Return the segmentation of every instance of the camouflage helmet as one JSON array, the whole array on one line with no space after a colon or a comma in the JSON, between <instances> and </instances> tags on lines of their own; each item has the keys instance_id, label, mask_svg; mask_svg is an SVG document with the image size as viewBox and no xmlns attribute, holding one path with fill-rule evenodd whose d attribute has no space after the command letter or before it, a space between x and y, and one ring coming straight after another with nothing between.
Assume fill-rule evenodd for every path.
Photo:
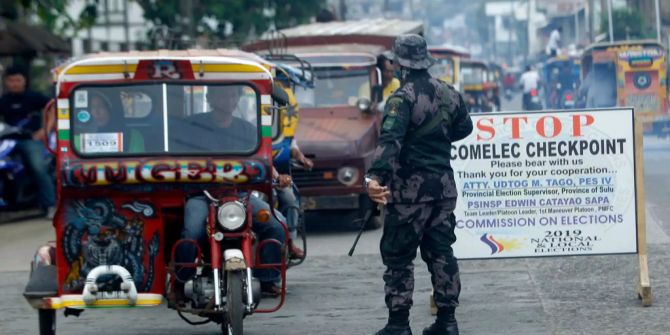
<instances>
[{"instance_id":1,"label":"camouflage helmet","mask_svg":"<svg viewBox=\"0 0 670 335\"><path fill-rule=\"evenodd\" d=\"M422 36L415 34L406 34L397 37L393 47L393 60L401 65L401 66L413 69L427 69L433 65L436 61L430 54L427 49L427 44L425 40Z\"/></svg>"}]
</instances>

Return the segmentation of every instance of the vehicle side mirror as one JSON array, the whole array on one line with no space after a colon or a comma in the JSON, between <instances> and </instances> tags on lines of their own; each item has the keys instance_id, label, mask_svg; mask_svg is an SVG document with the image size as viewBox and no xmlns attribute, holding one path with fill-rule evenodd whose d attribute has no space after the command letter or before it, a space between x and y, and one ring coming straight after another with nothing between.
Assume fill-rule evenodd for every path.
<instances>
[{"instance_id":1,"label":"vehicle side mirror","mask_svg":"<svg viewBox=\"0 0 670 335\"><path fill-rule=\"evenodd\" d=\"M273 86L272 97L275 102L282 106L285 106L289 104L289 99L288 95L284 89L280 86L274 82Z\"/></svg>"},{"instance_id":2,"label":"vehicle side mirror","mask_svg":"<svg viewBox=\"0 0 670 335\"><path fill-rule=\"evenodd\" d=\"M383 99L383 89L381 85L377 84L377 85L372 86L371 95L371 101L376 102L381 102Z\"/></svg>"}]
</instances>

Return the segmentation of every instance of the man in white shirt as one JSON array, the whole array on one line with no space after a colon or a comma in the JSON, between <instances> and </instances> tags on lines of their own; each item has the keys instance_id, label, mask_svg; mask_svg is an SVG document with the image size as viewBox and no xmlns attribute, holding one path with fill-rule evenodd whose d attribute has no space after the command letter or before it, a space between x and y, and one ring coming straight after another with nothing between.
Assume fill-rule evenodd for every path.
<instances>
[{"instance_id":1,"label":"man in white shirt","mask_svg":"<svg viewBox=\"0 0 670 335\"><path fill-rule=\"evenodd\" d=\"M526 66L525 71L521 76L519 80L522 87L523 93L523 110L529 110L529 106L531 101L531 93L534 89L537 92L540 82L540 75L529 66Z\"/></svg>"},{"instance_id":2,"label":"man in white shirt","mask_svg":"<svg viewBox=\"0 0 670 335\"><path fill-rule=\"evenodd\" d=\"M557 55L562 43L561 42L562 27L558 27L551 32L546 48L546 52L549 57L553 57L557 56Z\"/></svg>"}]
</instances>

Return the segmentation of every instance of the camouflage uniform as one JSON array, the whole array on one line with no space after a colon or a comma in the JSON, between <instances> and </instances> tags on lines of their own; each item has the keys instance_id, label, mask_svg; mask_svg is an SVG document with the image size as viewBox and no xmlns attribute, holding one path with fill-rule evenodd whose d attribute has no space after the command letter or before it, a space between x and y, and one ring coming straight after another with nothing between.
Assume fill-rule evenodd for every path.
<instances>
[{"instance_id":1,"label":"camouflage uniform","mask_svg":"<svg viewBox=\"0 0 670 335\"><path fill-rule=\"evenodd\" d=\"M390 188L391 196L387 209L381 247L382 259L387 268L384 274L386 303L391 312L408 311L412 305L412 295L414 286L413 265L417 247L421 246L421 255L431 273L436 305L440 308L455 308L458 304L460 285L458 266L451 247L456 239L454 232L455 220L453 213L456 203L457 191L450 162L451 142L463 139L472 132L472 123L462 96L450 86L430 76L426 70L434 61L430 56L426 61L425 40L413 41L411 34L406 41L396 42L395 50L396 58L406 73L401 86L388 100L385 109L380 136L373 163L367 176ZM397 54L423 55L424 59L399 59ZM408 48L416 47L424 50L398 50L403 47ZM441 122L431 120L441 118Z\"/></svg>"}]
</instances>

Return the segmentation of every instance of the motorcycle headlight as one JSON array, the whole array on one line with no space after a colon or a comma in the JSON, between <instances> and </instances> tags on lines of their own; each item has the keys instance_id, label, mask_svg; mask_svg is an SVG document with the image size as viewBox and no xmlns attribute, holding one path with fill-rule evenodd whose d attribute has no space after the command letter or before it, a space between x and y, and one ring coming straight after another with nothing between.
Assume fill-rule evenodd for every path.
<instances>
[{"instance_id":1,"label":"motorcycle headlight","mask_svg":"<svg viewBox=\"0 0 670 335\"><path fill-rule=\"evenodd\" d=\"M338 174L337 177L339 182L347 186L351 186L357 183L359 178L359 170L353 167L343 167L338 170Z\"/></svg>"},{"instance_id":2,"label":"motorcycle headlight","mask_svg":"<svg viewBox=\"0 0 670 335\"><path fill-rule=\"evenodd\" d=\"M217 215L218 221L222 228L228 230L233 231L238 229L243 226L246 219L246 210L243 204L237 201L232 201L223 204L219 207Z\"/></svg>"}]
</instances>

